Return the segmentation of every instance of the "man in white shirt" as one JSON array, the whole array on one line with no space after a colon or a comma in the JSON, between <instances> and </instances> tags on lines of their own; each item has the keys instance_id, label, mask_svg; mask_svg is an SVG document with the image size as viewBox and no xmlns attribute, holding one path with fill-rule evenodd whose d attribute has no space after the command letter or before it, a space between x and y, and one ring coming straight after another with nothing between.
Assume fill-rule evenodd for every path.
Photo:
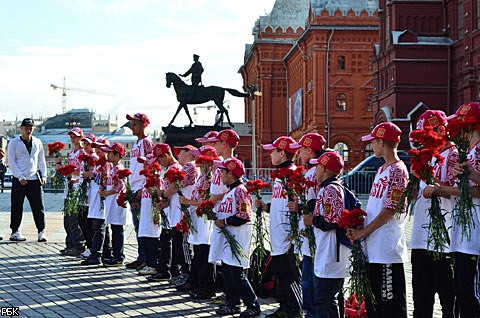
<instances>
[{"instance_id":1,"label":"man in white shirt","mask_svg":"<svg viewBox=\"0 0 480 318\"><path fill-rule=\"evenodd\" d=\"M46 182L46 162L42 142L37 138L32 136L34 129L34 121L28 117L22 120L21 128L21 135L9 142L7 155L9 166L13 175L11 197L11 222L10 227L12 231L10 238L11 241L24 241L27 239L18 231L22 220L23 212L23 204L26 195L33 213L34 221L38 231L38 242L46 242L46 237L44 233L45 223L44 207L42 196L42 187Z\"/></svg>"}]
</instances>

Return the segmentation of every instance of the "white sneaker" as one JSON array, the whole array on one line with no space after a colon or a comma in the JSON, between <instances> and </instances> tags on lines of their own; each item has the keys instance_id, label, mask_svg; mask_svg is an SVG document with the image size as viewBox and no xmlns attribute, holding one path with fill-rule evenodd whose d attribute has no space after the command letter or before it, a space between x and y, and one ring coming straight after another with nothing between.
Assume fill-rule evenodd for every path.
<instances>
[{"instance_id":1,"label":"white sneaker","mask_svg":"<svg viewBox=\"0 0 480 318\"><path fill-rule=\"evenodd\" d=\"M15 233L12 233L9 239L11 241L26 241L26 237L22 236L20 232L16 231Z\"/></svg>"},{"instance_id":2,"label":"white sneaker","mask_svg":"<svg viewBox=\"0 0 480 318\"><path fill-rule=\"evenodd\" d=\"M138 275L153 275L157 273L157 272L156 268L148 267L150 266L145 266L144 268L138 271Z\"/></svg>"},{"instance_id":3,"label":"white sneaker","mask_svg":"<svg viewBox=\"0 0 480 318\"><path fill-rule=\"evenodd\" d=\"M47 238L44 232L45 231L42 231L38 233L38 242L46 242L47 240Z\"/></svg>"},{"instance_id":4,"label":"white sneaker","mask_svg":"<svg viewBox=\"0 0 480 318\"><path fill-rule=\"evenodd\" d=\"M79 255L79 257L83 259L87 259L91 254L91 253L90 249L87 248L84 252Z\"/></svg>"}]
</instances>

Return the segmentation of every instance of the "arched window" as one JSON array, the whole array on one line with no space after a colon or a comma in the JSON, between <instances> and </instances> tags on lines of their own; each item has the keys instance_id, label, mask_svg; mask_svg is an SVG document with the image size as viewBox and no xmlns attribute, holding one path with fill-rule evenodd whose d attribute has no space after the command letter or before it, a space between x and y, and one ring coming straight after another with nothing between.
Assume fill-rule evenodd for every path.
<instances>
[{"instance_id":1,"label":"arched window","mask_svg":"<svg viewBox=\"0 0 480 318\"><path fill-rule=\"evenodd\" d=\"M337 59L337 70L345 70L346 68L346 63L345 56L338 56Z\"/></svg>"},{"instance_id":2,"label":"arched window","mask_svg":"<svg viewBox=\"0 0 480 318\"><path fill-rule=\"evenodd\" d=\"M342 157L344 161L344 162L348 162L349 156L349 151L348 147L345 143L341 142L334 144L334 150L339 153Z\"/></svg>"},{"instance_id":3,"label":"arched window","mask_svg":"<svg viewBox=\"0 0 480 318\"><path fill-rule=\"evenodd\" d=\"M336 95L336 111L339 112L346 112L347 108L347 98L346 94L342 93Z\"/></svg>"},{"instance_id":4,"label":"arched window","mask_svg":"<svg viewBox=\"0 0 480 318\"><path fill-rule=\"evenodd\" d=\"M364 153L364 157L367 158L374 154L373 149L372 143L368 143L365 148Z\"/></svg>"}]
</instances>

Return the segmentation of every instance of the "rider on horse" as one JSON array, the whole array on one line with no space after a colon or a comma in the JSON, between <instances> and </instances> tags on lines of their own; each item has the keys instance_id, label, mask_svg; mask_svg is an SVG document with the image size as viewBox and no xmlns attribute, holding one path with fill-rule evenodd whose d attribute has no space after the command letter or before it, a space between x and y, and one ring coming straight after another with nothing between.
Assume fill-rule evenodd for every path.
<instances>
[{"instance_id":1,"label":"rider on horse","mask_svg":"<svg viewBox=\"0 0 480 318\"><path fill-rule=\"evenodd\" d=\"M193 58L194 62L190 68L187 72L180 76L185 77L191 74L192 76L191 81L192 79L192 97L195 97L196 89L202 82L201 76L204 70L201 63L199 61L199 56L195 54L193 54Z\"/></svg>"}]
</instances>

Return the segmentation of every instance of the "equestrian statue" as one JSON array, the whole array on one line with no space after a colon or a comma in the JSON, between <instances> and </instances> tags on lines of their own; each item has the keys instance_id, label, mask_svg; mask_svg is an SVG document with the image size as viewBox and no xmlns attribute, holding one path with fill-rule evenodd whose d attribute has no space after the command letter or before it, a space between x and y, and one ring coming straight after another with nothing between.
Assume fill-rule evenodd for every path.
<instances>
[{"instance_id":1,"label":"equestrian statue","mask_svg":"<svg viewBox=\"0 0 480 318\"><path fill-rule=\"evenodd\" d=\"M230 120L228 111L223 104L224 103L225 91L236 97L249 97L249 93L244 93L234 89L220 87L218 86L207 86L199 85L201 82L201 73L203 72L203 68L198 60L198 56L194 54L194 60L195 62L190 69L190 70L180 76L186 76L192 73L192 84L191 86L182 81L178 75L170 72L166 73L166 85L168 89L173 84L179 103L179 105L176 112L168 126L171 126L176 118L181 109L184 109L190 121L190 127L194 124L189 112L187 105L201 104L212 100L219 109L217 112L219 115L217 121L215 122L215 126L222 122L225 114L230 127L234 127Z\"/></svg>"}]
</instances>

